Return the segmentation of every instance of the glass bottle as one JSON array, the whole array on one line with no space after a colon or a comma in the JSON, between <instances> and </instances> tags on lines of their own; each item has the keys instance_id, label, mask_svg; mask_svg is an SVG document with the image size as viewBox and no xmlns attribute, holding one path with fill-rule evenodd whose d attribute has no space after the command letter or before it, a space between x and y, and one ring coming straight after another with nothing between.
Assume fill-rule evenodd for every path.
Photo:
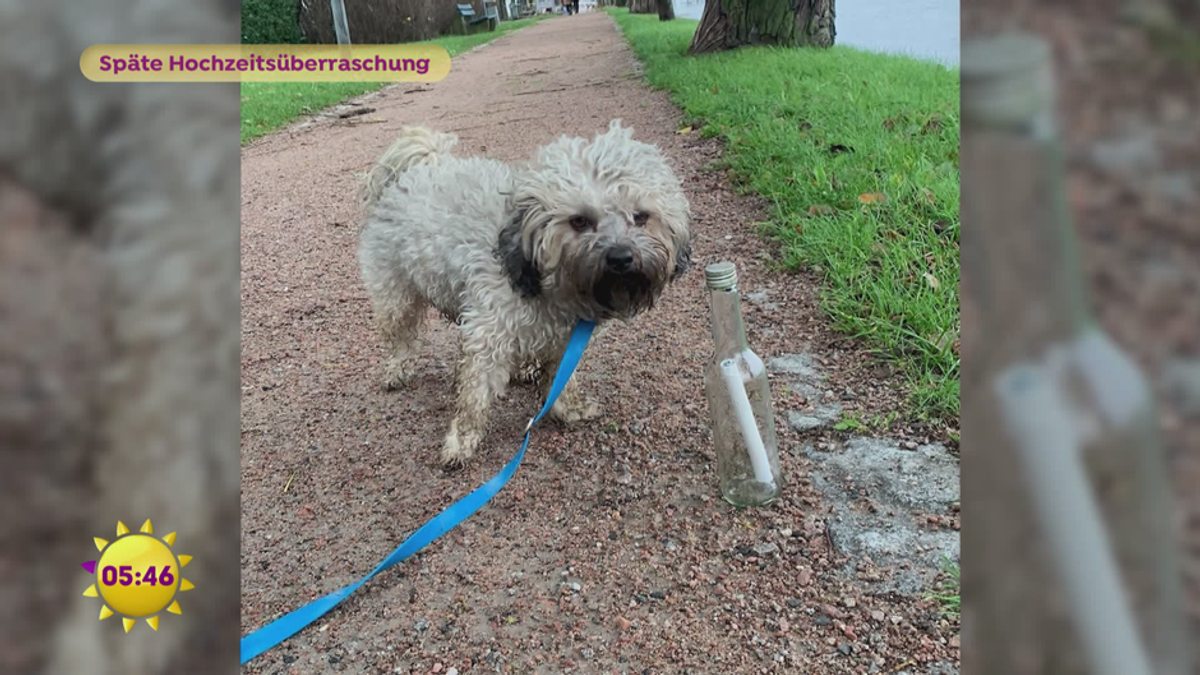
<instances>
[{"instance_id":1,"label":"glass bottle","mask_svg":"<svg viewBox=\"0 0 1200 675\"><path fill-rule=\"evenodd\" d=\"M985 675L1132 675L1153 669L1156 675L1191 675L1180 566L1175 540L1165 457L1158 436L1158 420L1146 381L1134 362L1097 326L1088 307L1065 190L1063 149L1057 133L1051 57L1046 43L1020 32L965 43L962 61L962 403L962 523L963 671Z\"/></svg>"},{"instance_id":2,"label":"glass bottle","mask_svg":"<svg viewBox=\"0 0 1200 675\"><path fill-rule=\"evenodd\" d=\"M766 505L777 498L782 487L769 383L764 363L748 346L741 313L735 265L730 262L720 262L706 267L706 280L710 292L714 354L705 371L705 385L709 405L721 494L728 502L740 507Z\"/></svg>"}]
</instances>

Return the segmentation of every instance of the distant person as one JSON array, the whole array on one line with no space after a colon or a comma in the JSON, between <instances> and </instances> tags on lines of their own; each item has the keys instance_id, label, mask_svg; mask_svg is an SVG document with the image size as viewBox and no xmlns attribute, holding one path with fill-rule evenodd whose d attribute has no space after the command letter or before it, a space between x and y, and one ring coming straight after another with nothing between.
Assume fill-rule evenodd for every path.
<instances>
[{"instance_id":1,"label":"distant person","mask_svg":"<svg viewBox=\"0 0 1200 675\"><path fill-rule=\"evenodd\" d=\"M573 14L578 15L580 11L580 0L570 0L571 5Z\"/></svg>"}]
</instances>

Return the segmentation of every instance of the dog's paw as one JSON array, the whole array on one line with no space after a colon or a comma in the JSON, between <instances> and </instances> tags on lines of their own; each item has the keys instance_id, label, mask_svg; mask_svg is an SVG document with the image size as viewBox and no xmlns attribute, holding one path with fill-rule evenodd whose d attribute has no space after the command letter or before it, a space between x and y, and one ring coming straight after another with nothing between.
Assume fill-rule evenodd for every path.
<instances>
[{"instance_id":1,"label":"dog's paw","mask_svg":"<svg viewBox=\"0 0 1200 675\"><path fill-rule=\"evenodd\" d=\"M462 468L468 459L472 456L479 441L469 436L463 438L453 430L445 439L440 456L443 467L450 470Z\"/></svg>"},{"instance_id":2,"label":"dog's paw","mask_svg":"<svg viewBox=\"0 0 1200 675\"><path fill-rule=\"evenodd\" d=\"M522 385L534 384L540 381L543 377L543 373L544 367L539 363L526 363L514 371L510 379L510 383Z\"/></svg>"},{"instance_id":3,"label":"dog's paw","mask_svg":"<svg viewBox=\"0 0 1200 675\"><path fill-rule=\"evenodd\" d=\"M382 384L385 391L394 391L403 387L409 383L414 375L414 371L411 362L395 360L393 358L386 363L382 380Z\"/></svg>"},{"instance_id":4,"label":"dog's paw","mask_svg":"<svg viewBox=\"0 0 1200 675\"><path fill-rule=\"evenodd\" d=\"M594 400L583 400L570 405L558 401L551 409L552 417L562 423L568 425L597 418L600 414L600 407Z\"/></svg>"}]
</instances>

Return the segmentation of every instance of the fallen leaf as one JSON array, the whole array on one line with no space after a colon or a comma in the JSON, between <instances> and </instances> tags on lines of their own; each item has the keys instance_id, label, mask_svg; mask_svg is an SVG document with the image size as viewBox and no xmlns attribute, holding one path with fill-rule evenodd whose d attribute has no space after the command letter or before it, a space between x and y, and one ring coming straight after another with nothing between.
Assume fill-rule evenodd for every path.
<instances>
[{"instance_id":1,"label":"fallen leaf","mask_svg":"<svg viewBox=\"0 0 1200 675\"><path fill-rule=\"evenodd\" d=\"M677 131L677 134L681 135L685 135L691 132L692 131L692 127L691 126L687 126Z\"/></svg>"},{"instance_id":2,"label":"fallen leaf","mask_svg":"<svg viewBox=\"0 0 1200 675\"><path fill-rule=\"evenodd\" d=\"M865 204L880 204L886 202L886 196L882 193L863 193L858 196L858 202Z\"/></svg>"},{"instance_id":3,"label":"fallen leaf","mask_svg":"<svg viewBox=\"0 0 1200 675\"><path fill-rule=\"evenodd\" d=\"M817 216L832 215L835 213L835 209L830 206L822 204L813 204L808 209L809 216Z\"/></svg>"},{"instance_id":4,"label":"fallen leaf","mask_svg":"<svg viewBox=\"0 0 1200 675\"><path fill-rule=\"evenodd\" d=\"M937 278L930 273L926 271L923 275L925 280L932 288L936 290L940 288L940 283Z\"/></svg>"},{"instance_id":5,"label":"fallen leaf","mask_svg":"<svg viewBox=\"0 0 1200 675\"><path fill-rule=\"evenodd\" d=\"M957 350L956 346L958 342L958 338L954 331L948 330L938 335L931 336L926 340L941 350L953 349Z\"/></svg>"}]
</instances>

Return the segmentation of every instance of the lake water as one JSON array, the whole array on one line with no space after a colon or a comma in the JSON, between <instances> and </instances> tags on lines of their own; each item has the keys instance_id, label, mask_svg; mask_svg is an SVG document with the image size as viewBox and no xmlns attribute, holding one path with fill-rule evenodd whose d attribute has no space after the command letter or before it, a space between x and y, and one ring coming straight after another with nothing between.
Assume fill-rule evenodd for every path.
<instances>
[{"instance_id":1,"label":"lake water","mask_svg":"<svg viewBox=\"0 0 1200 675\"><path fill-rule=\"evenodd\" d=\"M907 0L900 2L893 0L838 0L835 5L836 43L876 51L905 54L950 65L957 65L959 61L959 0ZM676 15L682 18L701 19L705 0L673 0Z\"/></svg>"}]
</instances>

